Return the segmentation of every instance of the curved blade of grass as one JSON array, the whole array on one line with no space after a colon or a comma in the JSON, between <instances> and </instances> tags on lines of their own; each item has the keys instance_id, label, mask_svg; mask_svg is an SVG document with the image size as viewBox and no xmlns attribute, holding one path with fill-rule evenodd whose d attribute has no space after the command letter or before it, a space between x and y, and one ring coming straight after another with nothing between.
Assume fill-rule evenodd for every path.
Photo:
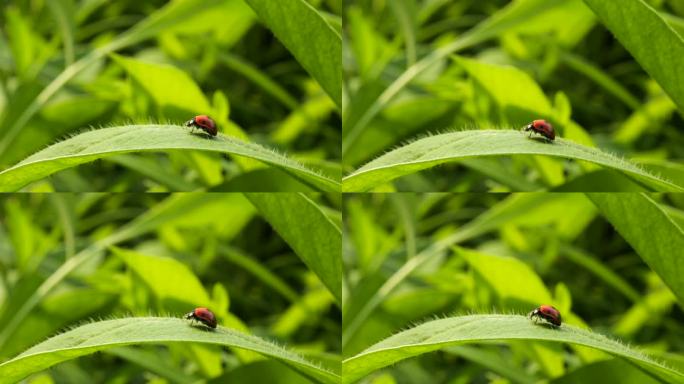
<instances>
[{"instance_id":1,"label":"curved blade of grass","mask_svg":"<svg viewBox=\"0 0 684 384\"><path fill-rule=\"evenodd\" d=\"M307 72L312 75L340 109L342 104L342 42L341 37L328 23L314 7L304 0L245 0L259 17L288 49Z\"/></svg>"},{"instance_id":2,"label":"curved blade of grass","mask_svg":"<svg viewBox=\"0 0 684 384\"><path fill-rule=\"evenodd\" d=\"M495 340L519 340L546 341L567 343L595 348L611 354L622 357L668 383L684 383L684 374L655 361L644 354L617 341L585 329L564 325L557 329L535 324L524 316L516 315L470 315L430 321L394 335L343 361L343 383L351 383L372 372L407 358L419 355L455 345Z\"/></svg>"},{"instance_id":3,"label":"curved blade of grass","mask_svg":"<svg viewBox=\"0 0 684 384\"><path fill-rule=\"evenodd\" d=\"M684 260L681 253L684 248L684 231L669 216L662 207L645 194L639 193L620 194L596 193L591 193L587 195L599 209L601 213L615 228L640 256L659 276L672 291L678 299L680 306L684 307ZM648 227L648 231L643 230Z\"/></svg>"},{"instance_id":4,"label":"curved blade of grass","mask_svg":"<svg viewBox=\"0 0 684 384\"><path fill-rule=\"evenodd\" d=\"M342 237L341 230L326 215L319 206L305 195L300 193L289 193L285 194L271 193L247 193L246 196L284 240L288 243L298 256L319 278L335 298L338 304L342 301L341 295L342 279Z\"/></svg>"},{"instance_id":5,"label":"curved blade of grass","mask_svg":"<svg viewBox=\"0 0 684 384\"><path fill-rule=\"evenodd\" d=\"M5 132L0 142L0 158L14 140L21 130L42 106L71 79L85 69L110 53L150 38L165 30L173 30L185 26L189 15L193 15L201 12L210 11L212 7L221 5L222 0L188 0L180 2L172 2L152 14L148 17L107 44L99 47L67 67L44 88L16 118L0 122L0 132Z\"/></svg>"},{"instance_id":6,"label":"curved blade of grass","mask_svg":"<svg viewBox=\"0 0 684 384\"><path fill-rule=\"evenodd\" d=\"M53 337L29 349L15 358L0 364L0 383L13 383L32 373L41 371L61 362L97 352L108 348L129 345L179 343L200 343L234 347L252 351L279 360L294 369L320 383L339 383L339 375L320 367L320 365L306 360L297 354L264 339L220 326L213 330L191 325L185 320L174 318L150 317L126 318L96 322L84 325Z\"/></svg>"},{"instance_id":7,"label":"curved blade of grass","mask_svg":"<svg viewBox=\"0 0 684 384\"><path fill-rule=\"evenodd\" d=\"M197 150L219 152L246 157L258 160L283 170L299 180L320 190L331 191L339 191L339 183L310 169L287 157L257 144L246 142L222 135L212 138L204 134L194 134L184 127L169 125L131 125L100 129L83 133L45 148L14 166L0 173L0 192L15 191L29 183L40 179L60 170L96 160L111 155L133 152L142 152L176 150Z\"/></svg>"},{"instance_id":8,"label":"curved blade of grass","mask_svg":"<svg viewBox=\"0 0 684 384\"><path fill-rule=\"evenodd\" d=\"M526 135L514 130L474 130L445 133L420 139L396 149L368 163L343 179L343 192L365 191L399 177L444 163L470 157L513 155L545 155L586 161L619 171L657 191L684 191L684 187L662 179L642 169L633 163L604 152L596 148L580 145L570 141L558 138L551 144L541 140L531 139Z\"/></svg>"},{"instance_id":9,"label":"curved blade of grass","mask_svg":"<svg viewBox=\"0 0 684 384\"><path fill-rule=\"evenodd\" d=\"M583 0L599 18L602 23L611 31L620 42L634 57L639 63L658 83L677 105L680 111L684 111L684 55L684 41L658 12L641 0L625 0L621 1L607 0Z\"/></svg>"},{"instance_id":10,"label":"curved blade of grass","mask_svg":"<svg viewBox=\"0 0 684 384\"><path fill-rule=\"evenodd\" d=\"M409 67L373 100L368 103L368 107L358 114L345 120L343 130L344 138L342 148L343 155L353 146L363 130L380 111L408 84L416 77L436 63L452 54L492 38L501 33L534 24L536 20L543 20L545 12L563 4L559 0L532 0L522 2L513 2L465 34L448 44L441 47L418 61Z\"/></svg>"}]
</instances>

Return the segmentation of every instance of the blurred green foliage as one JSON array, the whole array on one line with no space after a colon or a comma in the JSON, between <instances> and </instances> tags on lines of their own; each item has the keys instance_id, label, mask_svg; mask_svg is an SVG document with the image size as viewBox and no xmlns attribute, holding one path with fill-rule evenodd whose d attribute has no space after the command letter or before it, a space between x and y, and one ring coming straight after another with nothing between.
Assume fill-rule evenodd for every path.
<instances>
[{"instance_id":1,"label":"blurred green foliage","mask_svg":"<svg viewBox=\"0 0 684 384\"><path fill-rule=\"evenodd\" d=\"M557 136L635 161L648 170L683 186L684 137L680 132L684 125L681 94L684 11L679 0L627 0L619 2L608 0L489 0L485 1L355 0L345 2L344 48L345 100L343 123L343 165L347 175L382 154L421 136L453 130L490 129L520 129L535 119L546 119L554 125ZM536 190L560 189L565 191L634 190L636 186L621 175L580 161L529 155L488 157L485 150L478 156L404 176L378 189L384 191L516 191L521 184L502 180L501 173L533 184ZM424 148L414 157L430 151Z\"/></svg>"},{"instance_id":2,"label":"blurred green foliage","mask_svg":"<svg viewBox=\"0 0 684 384\"><path fill-rule=\"evenodd\" d=\"M681 372L684 334L684 315L682 303L675 296L682 281L681 252L673 247L657 261L651 258L658 248L684 240L681 224L684 202L679 194L657 195L632 194L630 200L619 194L552 194L546 193L492 194L351 194L344 197L344 259L347 289L343 309L343 355L345 359L363 355L361 351L419 323L447 316L460 316L472 313L526 314L541 304L552 304L561 311L563 322L616 338L659 359ZM530 340L484 342L464 348L450 348L404 361L371 374L364 383L453 382L535 382L544 379L565 382L564 375L580 376L611 356L593 349ZM629 366L623 370L607 369L607 382L623 382L623 376L638 375L636 367ZM639 217L647 228L629 231L624 224ZM439 339L442 334L435 330L416 342ZM486 339L487 331L483 328L476 334ZM672 262L664 271L658 264ZM638 227L631 221L630 229Z\"/></svg>"},{"instance_id":3,"label":"blurred green foliage","mask_svg":"<svg viewBox=\"0 0 684 384\"><path fill-rule=\"evenodd\" d=\"M0 169L5 169L50 144L93 127L168 122L179 125L198 114L208 114L216 120L220 132L276 149L325 174L339 175L340 115L334 101L320 86L317 71L330 71L329 65L340 65L319 60L315 69L310 66L313 49L301 41L285 46L278 40L288 36L269 31L248 3L242 0L115 1L71 0L41 1L22 0L2 3L0 10ZM289 175L263 171L263 165L253 160L192 151L176 151L163 154L143 154L121 160L117 157L61 172L48 181L30 186L28 190L97 191L165 191L173 188L152 178L141 169L157 169L196 188L211 187L227 190L244 190L244 180L256 171L269 189L301 190ZM326 31L341 44L336 26L341 26L341 0L315 0L304 6L304 0L287 0L308 10L304 24ZM305 16L289 13L286 17L293 19ZM254 9L265 8L255 0Z\"/></svg>"},{"instance_id":4,"label":"blurred green foliage","mask_svg":"<svg viewBox=\"0 0 684 384\"><path fill-rule=\"evenodd\" d=\"M220 325L274 341L333 371L339 366L340 334L340 310L335 298L291 244L297 241L262 216L266 209L256 207L243 194L51 194L5 195L0 198L0 359L4 361L65 328L100 319L155 315L179 318L198 306L206 306L216 313ZM91 382L158 380L189 382L200 378L222 380L247 374L267 383L281 374L282 366L265 363L256 353L237 349L229 351L214 346L179 344L163 346L129 347L69 361L54 367L47 374L57 382L78 377L89 377ZM279 195L283 198L304 198L325 217L331 228L336 229L339 243L340 199L334 195ZM324 227L320 222L312 222L311 215L300 210L298 215L289 218L291 228ZM287 373L285 377L297 376L295 382L309 382L297 374ZM335 253L320 256L321 260L334 259Z\"/></svg>"}]
</instances>

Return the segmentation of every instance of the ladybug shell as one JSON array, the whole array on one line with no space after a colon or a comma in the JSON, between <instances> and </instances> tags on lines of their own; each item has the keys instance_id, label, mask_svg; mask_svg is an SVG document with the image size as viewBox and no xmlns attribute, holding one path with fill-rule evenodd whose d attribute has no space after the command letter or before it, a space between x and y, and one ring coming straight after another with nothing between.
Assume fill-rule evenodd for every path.
<instances>
[{"instance_id":1,"label":"ladybug shell","mask_svg":"<svg viewBox=\"0 0 684 384\"><path fill-rule=\"evenodd\" d=\"M548 305L542 305L533 312L533 316L537 316L542 318L547 321L557 326L560 326L562 321L560 312L552 306Z\"/></svg>"},{"instance_id":2,"label":"ladybug shell","mask_svg":"<svg viewBox=\"0 0 684 384\"><path fill-rule=\"evenodd\" d=\"M216 328L217 324L216 318L214 314L209 309L202 307L198 307L193 310L193 312L187 314L185 319L193 319L198 321L202 323L211 328Z\"/></svg>"},{"instance_id":3,"label":"ladybug shell","mask_svg":"<svg viewBox=\"0 0 684 384\"><path fill-rule=\"evenodd\" d=\"M545 137L551 140L555 140L555 132L551 124L544 120L538 119L540 120L534 120L528 127L528 129L540 134Z\"/></svg>"},{"instance_id":4,"label":"ladybug shell","mask_svg":"<svg viewBox=\"0 0 684 384\"><path fill-rule=\"evenodd\" d=\"M197 115L185 125L190 126L194 126L201 129L212 136L217 136L217 128L216 124L213 119L206 115Z\"/></svg>"}]
</instances>

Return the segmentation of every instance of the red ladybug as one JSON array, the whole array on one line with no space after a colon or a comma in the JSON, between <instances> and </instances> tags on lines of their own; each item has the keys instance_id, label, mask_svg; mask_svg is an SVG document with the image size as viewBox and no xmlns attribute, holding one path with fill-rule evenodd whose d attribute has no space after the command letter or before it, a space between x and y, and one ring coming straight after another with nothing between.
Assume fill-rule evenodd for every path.
<instances>
[{"instance_id":1,"label":"red ladybug","mask_svg":"<svg viewBox=\"0 0 684 384\"><path fill-rule=\"evenodd\" d=\"M555 140L555 132L551 124L544 120L539 119L534 121L522 129L525 131L531 131L539 134L551 141Z\"/></svg>"},{"instance_id":2,"label":"red ladybug","mask_svg":"<svg viewBox=\"0 0 684 384\"><path fill-rule=\"evenodd\" d=\"M186 126L200 129L212 136L217 136L217 126L213 119L206 115L197 115L192 119L186 122L185 125Z\"/></svg>"},{"instance_id":3,"label":"red ladybug","mask_svg":"<svg viewBox=\"0 0 684 384\"><path fill-rule=\"evenodd\" d=\"M534 318L536 324L537 319L541 319L555 326L560 326L562 321L560 312L555 308L549 305L541 305L528 314L528 316L530 319Z\"/></svg>"},{"instance_id":4,"label":"red ladybug","mask_svg":"<svg viewBox=\"0 0 684 384\"><path fill-rule=\"evenodd\" d=\"M216 328L217 324L216 318L214 314L209 309L202 307L198 307L191 312L185 315L185 319L190 319L194 321L198 321L211 328Z\"/></svg>"}]
</instances>

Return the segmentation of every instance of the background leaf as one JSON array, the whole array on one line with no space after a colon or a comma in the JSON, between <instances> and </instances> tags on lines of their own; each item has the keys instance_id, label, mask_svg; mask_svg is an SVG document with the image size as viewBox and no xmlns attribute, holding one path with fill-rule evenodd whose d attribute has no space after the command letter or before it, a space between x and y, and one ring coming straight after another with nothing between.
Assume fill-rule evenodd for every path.
<instances>
[{"instance_id":1,"label":"background leaf","mask_svg":"<svg viewBox=\"0 0 684 384\"><path fill-rule=\"evenodd\" d=\"M684 75L681 70L684 65L684 41L660 15L651 7L641 0L629 0L618 3L607 0L583 0L594 11L601 21L630 52L641 65L659 84L678 106L680 111L684 111Z\"/></svg>"},{"instance_id":2,"label":"background leaf","mask_svg":"<svg viewBox=\"0 0 684 384\"><path fill-rule=\"evenodd\" d=\"M285 195L275 194L249 193L246 196L273 227L288 243L302 260L321 280L335 298L337 302L341 302L342 275L341 244L341 231L324 213L317 205L303 194L289 194Z\"/></svg>"},{"instance_id":3,"label":"background leaf","mask_svg":"<svg viewBox=\"0 0 684 384\"><path fill-rule=\"evenodd\" d=\"M337 106L341 108L342 82L342 74L340 70L342 66L342 41L340 36L328 23L310 4L303 0L284 0L275 2L266 0L246 0L259 17L288 48L306 70L315 78Z\"/></svg>"},{"instance_id":4,"label":"background leaf","mask_svg":"<svg viewBox=\"0 0 684 384\"><path fill-rule=\"evenodd\" d=\"M661 207L646 194L638 193L624 195L591 193L589 197L596 205L601 213L630 244L639 255L659 276L678 298L680 305L684 306L684 280L680 277L684 276L684 263L680 255L682 247L684 247L684 233L679 225L671 219L662 207ZM647 233L643 228L650 228Z\"/></svg>"}]
</instances>

